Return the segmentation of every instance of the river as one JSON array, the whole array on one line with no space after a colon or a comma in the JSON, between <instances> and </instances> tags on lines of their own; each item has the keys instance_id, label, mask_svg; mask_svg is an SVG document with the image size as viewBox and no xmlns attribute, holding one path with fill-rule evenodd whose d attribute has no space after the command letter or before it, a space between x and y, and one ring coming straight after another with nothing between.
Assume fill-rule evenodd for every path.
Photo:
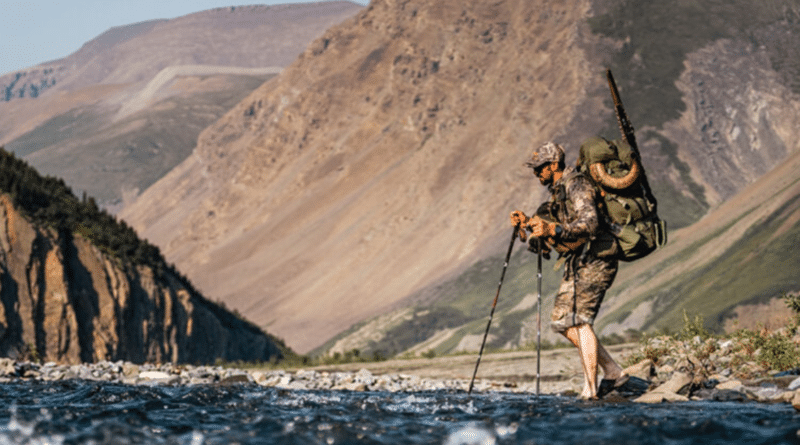
<instances>
[{"instance_id":1,"label":"river","mask_svg":"<svg viewBox=\"0 0 800 445\"><path fill-rule=\"evenodd\" d=\"M498 393L474 394L446 391L410 393L327 391L297 391L262 387L254 384L218 385L148 386L71 380L58 382L17 381L0 385L0 444L226 444L443 444L447 445L468 444L594 444L800 444L800 414L787 404L763 404L752 402L691 402L650 405L631 403L583 402L570 397Z\"/></svg>"}]
</instances>

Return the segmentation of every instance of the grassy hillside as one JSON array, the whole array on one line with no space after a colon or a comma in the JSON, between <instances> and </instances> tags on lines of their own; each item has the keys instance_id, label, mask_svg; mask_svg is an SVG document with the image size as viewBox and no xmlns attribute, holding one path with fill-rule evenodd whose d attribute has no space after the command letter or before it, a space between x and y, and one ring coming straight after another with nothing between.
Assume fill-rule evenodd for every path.
<instances>
[{"instance_id":1,"label":"grassy hillside","mask_svg":"<svg viewBox=\"0 0 800 445\"><path fill-rule=\"evenodd\" d=\"M677 234L672 242L657 257L631 264L629 270L623 272L611 295L632 294L636 297L610 307L600 326L601 330L610 324L623 322L637 309L651 305L648 314L641 314L636 323L649 330L667 329L681 323L683 311L702 316L712 329L721 330L726 318L733 315L736 305L761 303L800 290L797 273L800 268L800 255L796 249L800 235L800 178L796 175L800 164L800 155L795 154L768 175L750 186L730 201L716 209L699 223Z\"/></svg>"},{"instance_id":2,"label":"grassy hillside","mask_svg":"<svg viewBox=\"0 0 800 445\"><path fill-rule=\"evenodd\" d=\"M646 300L654 300L655 306L644 327L648 330L668 330L681 324L683 311L702 316L707 326L717 331L721 330L726 317L731 315L737 305L751 303L762 303L780 295L800 290L797 273L800 268L800 253L797 248L800 243L800 195L796 195L766 218L753 224L739 241L727 250L716 260L657 289L628 304L629 309ZM709 244L717 241L713 236L692 245L688 249L694 252L709 249ZM608 322L623 317L624 311L609 317ZM745 213L742 218L749 217Z\"/></svg>"},{"instance_id":3,"label":"grassy hillside","mask_svg":"<svg viewBox=\"0 0 800 445\"><path fill-rule=\"evenodd\" d=\"M31 131L6 144L6 148L21 157L26 157L38 170L50 174L66 172L65 180L76 189L85 191L105 205L121 199L123 192L143 191L187 157L195 146L200 132L216 120L252 91L273 76L229 76L197 80L201 86L204 81L225 85L223 89L176 95L163 100L142 111L115 122L110 119L116 112L100 105L76 108L50 119ZM91 175L84 174L87 167L92 171Z\"/></svg>"}]
</instances>

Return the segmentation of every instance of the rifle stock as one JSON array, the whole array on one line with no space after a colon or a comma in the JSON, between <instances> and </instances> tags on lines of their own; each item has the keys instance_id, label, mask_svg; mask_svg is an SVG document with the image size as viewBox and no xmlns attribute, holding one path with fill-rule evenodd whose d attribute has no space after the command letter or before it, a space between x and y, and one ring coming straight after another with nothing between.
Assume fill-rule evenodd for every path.
<instances>
[{"instance_id":1,"label":"rifle stock","mask_svg":"<svg viewBox=\"0 0 800 445\"><path fill-rule=\"evenodd\" d=\"M651 190L642 162L642 158L638 148L633 127L624 109L615 80L610 69L606 69L606 73L608 82L612 97L614 107L622 137L632 149L639 163L641 170L641 183L644 189L647 198L653 205L653 212L656 212L657 201Z\"/></svg>"}]
</instances>

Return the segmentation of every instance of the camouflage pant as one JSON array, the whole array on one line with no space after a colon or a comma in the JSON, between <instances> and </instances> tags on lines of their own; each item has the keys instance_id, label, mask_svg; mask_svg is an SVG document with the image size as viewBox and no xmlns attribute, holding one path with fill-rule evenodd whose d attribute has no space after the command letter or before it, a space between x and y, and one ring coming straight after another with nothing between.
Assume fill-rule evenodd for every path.
<instances>
[{"instance_id":1,"label":"camouflage pant","mask_svg":"<svg viewBox=\"0 0 800 445\"><path fill-rule=\"evenodd\" d=\"M606 291L611 285L615 277L618 267L618 260L614 258L597 258L590 254L585 256L577 255L569 259L566 264L564 276L555 300L553 311L551 317L551 327L555 332L562 333L570 327L585 324L592 324L598 312Z\"/></svg>"}]
</instances>

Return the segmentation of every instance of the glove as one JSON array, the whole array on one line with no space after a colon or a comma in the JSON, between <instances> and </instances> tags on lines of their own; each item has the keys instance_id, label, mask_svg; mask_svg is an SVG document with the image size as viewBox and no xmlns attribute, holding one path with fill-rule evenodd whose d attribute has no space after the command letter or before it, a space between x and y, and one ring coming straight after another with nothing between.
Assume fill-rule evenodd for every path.
<instances>
[{"instance_id":1,"label":"glove","mask_svg":"<svg viewBox=\"0 0 800 445\"><path fill-rule=\"evenodd\" d=\"M511 225L516 226L524 227L530 219L522 211L516 210L510 213Z\"/></svg>"},{"instance_id":2,"label":"glove","mask_svg":"<svg viewBox=\"0 0 800 445\"><path fill-rule=\"evenodd\" d=\"M542 255L544 259L549 260L550 258L551 247L543 238L541 241ZM538 253L539 248L539 244L537 241L541 238L530 237L528 244L528 250L534 253Z\"/></svg>"},{"instance_id":3,"label":"glove","mask_svg":"<svg viewBox=\"0 0 800 445\"><path fill-rule=\"evenodd\" d=\"M534 237L540 238L547 237L551 237L555 235L555 224L546 221L538 216L535 216L527 223L530 228Z\"/></svg>"},{"instance_id":4,"label":"glove","mask_svg":"<svg viewBox=\"0 0 800 445\"><path fill-rule=\"evenodd\" d=\"M519 227L518 234L519 237L522 242L526 242L528 238L526 229L528 221L530 220L523 212L516 210L511 213L510 217L511 219L511 224L516 227Z\"/></svg>"}]
</instances>

